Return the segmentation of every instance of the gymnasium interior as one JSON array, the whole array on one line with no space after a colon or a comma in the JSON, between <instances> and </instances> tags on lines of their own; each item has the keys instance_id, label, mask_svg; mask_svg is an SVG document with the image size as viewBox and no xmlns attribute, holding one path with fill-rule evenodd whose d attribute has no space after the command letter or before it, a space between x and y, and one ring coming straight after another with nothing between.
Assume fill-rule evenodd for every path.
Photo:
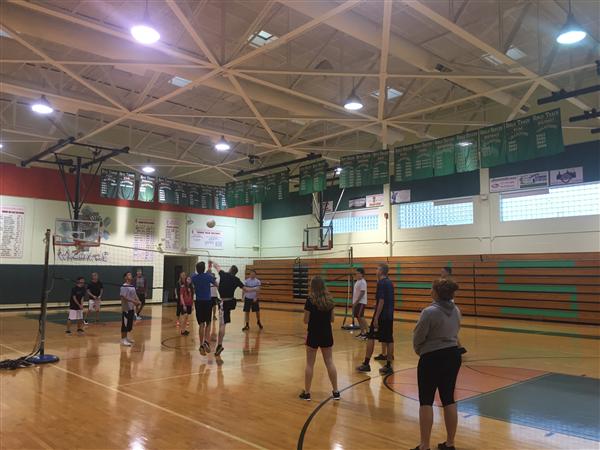
<instances>
[{"instance_id":1,"label":"gymnasium interior","mask_svg":"<svg viewBox=\"0 0 600 450\"><path fill-rule=\"evenodd\" d=\"M413 348L413 331L423 309L432 304L432 284L445 269L459 286L453 301L462 314L459 339L464 352L454 394L458 414L457 449L600 449L600 3L592 0L7 0L0 2L0 449L410 449L420 442L419 357ZM195 313L179 321L176 293L181 273L193 275L199 261L229 271L234 265L242 282L254 271L259 279L260 327L252 310L246 320L241 288L219 354L201 352ZM382 375L376 360L370 373L357 372L367 348L353 313L353 289L359 267L365 271L368 322L376 315L378 276L384 263L393 286L393 371ZM310 403L297 398L305 383L307 325L303 321L314 277L322 278L333 303L333 353L341 400L333 399L326 366L317 354ZM95 272L104 285L100 312L82 306L86 322L79 332L65 333L72 290L80 276L88 283ZM144 276L145 304L125 346L122 335L123 273ZM431 449L446 438L440 398L435 398ZM221 324L215 315L208 331L214 348Z\"/></svg>"}]
</instances>

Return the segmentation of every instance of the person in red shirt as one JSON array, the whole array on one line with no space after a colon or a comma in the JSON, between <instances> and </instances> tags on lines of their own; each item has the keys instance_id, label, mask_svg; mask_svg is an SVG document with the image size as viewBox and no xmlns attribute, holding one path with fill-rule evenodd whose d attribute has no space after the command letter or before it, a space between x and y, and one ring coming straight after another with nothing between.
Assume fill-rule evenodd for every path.
<instances>
[{"instance_id":1,"label":"person in red shirt","mask_svg":"<svg viewBox=\"0 0 600 450\"><path fill-rule=\"evenodd\" d=\"M189 325L189 321L187 316L191 315L192 311L193 303L193 287L191 277L186 277L184 285L179 285L179 301L181 306L180 308L181 312L180 319L181 320L180 325L181 335L185 336L189 335L188 327Z\"/></svg>"}]
</instances>

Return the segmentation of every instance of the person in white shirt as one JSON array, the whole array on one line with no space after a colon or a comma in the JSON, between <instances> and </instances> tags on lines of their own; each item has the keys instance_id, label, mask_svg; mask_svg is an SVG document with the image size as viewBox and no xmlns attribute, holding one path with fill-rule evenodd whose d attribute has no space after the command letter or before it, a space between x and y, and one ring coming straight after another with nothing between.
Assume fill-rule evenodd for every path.
<instances>
[{"instance_id":1,"label":"person in white shirt","mask_svg":"<svg viewBox=\"0 0 600 450\"><path fill-rule=\"evenodd\" d=\"M357 268L355 273L356 279L353 292L353 315L359 322L361 332L357 337L365 340L368 332L368 325L364 315L364 311L367 304L367 284L364 278L365 272L363 267Z\"/></svg>"},{"instance_id":2,"label":"person in white shirt","mask_svg":"<svg viewBox=\"0 0 600 450\"><path fill-rule=\"evenodd\" d=\"M120 295L122 307L121 341L121 345L126 346L131 346L134 342L133 340L128 338L128 333L132 332L133 322L135 319L135 309L141 307L142 305L141 301L140 301L136 292L136 288L133 284L133 278L131 272L126 272L123 277L124 281L123 285L120 288Z\"/></svg>"}]
</instances>

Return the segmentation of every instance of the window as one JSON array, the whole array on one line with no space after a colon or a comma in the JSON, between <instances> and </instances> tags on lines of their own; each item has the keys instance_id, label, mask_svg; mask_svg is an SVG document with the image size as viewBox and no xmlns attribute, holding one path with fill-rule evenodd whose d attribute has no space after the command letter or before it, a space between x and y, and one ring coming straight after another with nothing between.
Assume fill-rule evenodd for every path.
<instances>
[{"instance_id":1,"label":"window","mask_svg":"<svg viewBox=\"0 0 600 450\"><path fill-rule=\"evenodd\" d=\"M183 87L187 85L192 81L178 76L175 76L169 80L169 83L178 87Z\"/></svg>"},{"instance_id":2,"label":"window","mask_svg":"<svg viewBox=\"0 0 600 450\"><path fill-rule=\"evenodd\" d=\"M404 93L403 91L388 87L387 90L387 100L389 101L394 99L403 95ZM379 97L379 88L371 93L371 97L372 96L378 99Z\"/></svg>"},{"instance_id":3,"label":"window","mask_svg":"<svg viewBox=\"0 0 600 450\"><path fill-rule=\"evenodd\" d=\"M502 221L528 220L550 218L569 217L600 214L600 181L595 183L581 184L568 186L552 187L548 189L541 189L532 191L516 192L501 194L500 205L500 216Z\"/></svg>"},{"instance_id":4,"label":"window","mask_svg":"<svg viewBox=\"0 0 600 450\"><path fill-rule=\"evenodd\" d=\"M466 225L474 223L474 213L473 200L462 198L456 199L409 203L400 204L398 210L398 225L400 229L419 228L441 226Z\"/></svg>"},{"instance_id":5,"label":"window","mask_svg":"<svg viewBox=\"0 0 600 450\"><path fill-rule=\"evenodd\" d=\"M248 41L249 41L251 46L256 48L261 47L277 39L277 37L266 31L262 30L248 37Z\"/></svg>"},{"instance_id":6,"label":"window","mask_svg":"<svg viewBox=\"0 0 600 450\"><path fill-rule=\"evenodd\" d=\"M379 225L379 214L378 209L364 209L366 210L354 211L344 211L336 213L332 221L331 218L332 214L327 214L324 221L325 225L333 224L333 234L350 233L366 231L373 231L378 229Z\"/></svg>"}]
</instances>

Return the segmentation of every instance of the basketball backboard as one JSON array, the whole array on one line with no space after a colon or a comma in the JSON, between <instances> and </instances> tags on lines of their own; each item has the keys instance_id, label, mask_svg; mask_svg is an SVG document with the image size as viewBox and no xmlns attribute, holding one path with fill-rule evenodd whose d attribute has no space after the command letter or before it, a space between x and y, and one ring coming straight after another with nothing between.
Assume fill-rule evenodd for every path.
<instances>
[{"instance_id":1,"label":"basketball backboard","mask_svg":"<svg viewBox=\"0 0 600 450\"><path fill-rule=\"evenodd\" d=\"M331 225L327 226L306 227L304 231L303 251L315 251L331 250L333 247L333 227Z\"/></svg>"}]
</instances>

